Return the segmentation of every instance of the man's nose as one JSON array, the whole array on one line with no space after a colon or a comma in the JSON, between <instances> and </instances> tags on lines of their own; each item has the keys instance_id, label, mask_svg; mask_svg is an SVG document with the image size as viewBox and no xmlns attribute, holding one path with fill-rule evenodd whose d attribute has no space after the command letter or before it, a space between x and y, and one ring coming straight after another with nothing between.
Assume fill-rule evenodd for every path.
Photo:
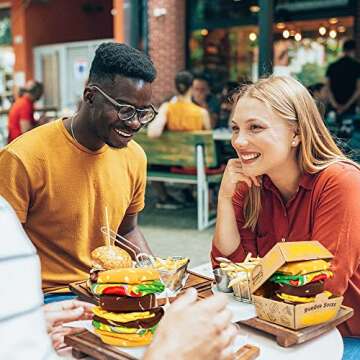
<instances>
[{"instance_id":1,"label":"man's nose","mask_svg":"<svg viewBox=\"0 0 360 360\"><path fill-rule=\"evenodd\" d=\"M138 114L136 113L133 118L129 120L126 122L128 127L129 127L133 130L138 130L142 125L140 121L139 120Z\"/></svg>"}]
</instances>

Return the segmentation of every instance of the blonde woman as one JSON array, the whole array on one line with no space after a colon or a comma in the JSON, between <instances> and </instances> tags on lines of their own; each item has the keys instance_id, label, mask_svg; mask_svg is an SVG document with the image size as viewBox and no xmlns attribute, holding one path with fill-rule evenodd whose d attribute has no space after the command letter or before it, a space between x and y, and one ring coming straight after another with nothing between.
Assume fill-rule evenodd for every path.
<instances>
[{"instance_id":1,"label":"blonde woman","mask_svg":"<svg viewBox=\"0 0 360 360\"><path fill-rule=\"evenodd\" d=\"M213 265L217 266L215 257L224 256L234 261L242 261L248 252L262 257L279 241L318 240L334 254L333 264L335 271L335 277L328 281L328 290L345 296L344 303L355 309L355 316L341 327L342 335L360 337L360 175L359 166L346 157L337 146L326 129L312 97L300 83L289 77L272 76L240 89L231 120L232 130L232 144L239 158L230 160L225 171L219 192L217 221L212 250Z\"/></svg>"}]
</instances>

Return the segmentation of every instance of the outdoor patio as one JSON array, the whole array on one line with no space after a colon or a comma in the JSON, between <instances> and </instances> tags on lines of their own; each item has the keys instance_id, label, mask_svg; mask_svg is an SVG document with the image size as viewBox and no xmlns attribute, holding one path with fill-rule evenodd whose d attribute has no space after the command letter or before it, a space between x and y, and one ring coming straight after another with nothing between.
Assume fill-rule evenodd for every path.
<instances>
[{"instance_id":1,"label":"outdoor patio","mask_svg":"<svg viewBox=\"0 0 360 360\"><path fill-rule=\"evenodd\" d=\"M164 257L172 255L180 255L190 258L190 268L204 263L209 261L209 256L214 227L201 231L196 230L197 222L196 206L189 208L174 210L155 209L155 200L151 193L150 187L148 186L145 210L140 214L140 227L152 249L156 254Z\"/></svg>"}]
</instances>

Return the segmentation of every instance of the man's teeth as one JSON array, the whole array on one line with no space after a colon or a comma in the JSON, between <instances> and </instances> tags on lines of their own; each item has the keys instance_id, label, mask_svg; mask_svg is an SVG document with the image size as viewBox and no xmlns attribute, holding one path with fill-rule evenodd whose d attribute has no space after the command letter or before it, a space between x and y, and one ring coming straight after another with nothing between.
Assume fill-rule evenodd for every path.
<instances>
[{"instance_id":1,"label":"man's teeth","mask_svg":"<svg viewBox=\"0 0 360 360\"><path fill-rule=\"evenodd\" d=\"M259 156L261 155L258 153L254 153L252 154L242 154L241 157L242 159L247 160L253 159L258 157Z\"/></svg>"},{"instance_id":2,"label":"man's teeth","mask_svg":"<svg viewBox=\"0 0 360 360\"><path fill-rule=\"evenodd\" d=\"M129 137L132 135L130 134L129 134L118 129L114 128L115 132L116 132L120 135L122 136Z\"/></svg>"}]
</instances>

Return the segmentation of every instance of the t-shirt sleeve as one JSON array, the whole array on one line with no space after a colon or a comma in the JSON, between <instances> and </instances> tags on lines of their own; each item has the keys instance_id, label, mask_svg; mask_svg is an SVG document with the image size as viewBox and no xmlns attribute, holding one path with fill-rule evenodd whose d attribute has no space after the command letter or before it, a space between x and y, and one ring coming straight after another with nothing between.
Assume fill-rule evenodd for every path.
<instances>
[{"instance_id":1,"label":"t-shirt sleeve","mask_svg":"<svg viewBox=\"0 0 360 360\"><path fill-rule=\"evenodd\" d=\"M354 168L346 168L337 174L332 175L327 179L318 201L317 207L315 211L312 239L321 242L334 256L331 262L334 274L333 278L327 281L326 285L327 289L337 295L343 295L348 286L349 280L359 266L360 262L360 224L359 220L360 206L360 171Z\"/></svg>"},{"instance_id":2,"label":"t-shirt sleeve","mask_svg":"<svg viewBox=\"0 0 360 360\"><path fill-rule=\"evenodd\" d=\"M28 174L24 166L18 157L6 149L5 149L0 152L0 175L0 196L4 197L14 209L21 223L25 223L27 219L28 209L30 204L31 194L31 188Z\"/></svg>"},{"instance_id":3,"label":"t-shirt sleeve","mask_svg":"<svg viewBox=\"0 0 360 360\"><path fill-rule=\"evenodd\" d=\"M138 164L136 172L134 172L133 177L134 189L132 199L130 204L127 210L127 214L134 214L139 212L144 209L145 203L146 177L147 173L147 159L145 153L141 147L136 144L137 150L137 155L138 159L136 160Z\"/></svg>"},{"instance_id":4,"label":"t-shirt sleeve","mask_svg":"<svg viewBox=\"0 0 360 360\"><path fill-rule=\"evenodd\" d=\"M245 199L248 189L246 184L239 184L235 193L232 200L236 218L238 230L240 235L240 243L236 250L232 254L225 256L218 250L214 244L212 245L211 256L212 263L213 267L218 267L219 263L214 259L217 257L225 257L234 262L242 262L245 258L248 253L251 252L252 256L257 256L258 252L257 253L256 238L254 232L247 228L245 230L243 227L245 223L245 220L243 212L244 203Z\"/></svg>"}]
</instances>

